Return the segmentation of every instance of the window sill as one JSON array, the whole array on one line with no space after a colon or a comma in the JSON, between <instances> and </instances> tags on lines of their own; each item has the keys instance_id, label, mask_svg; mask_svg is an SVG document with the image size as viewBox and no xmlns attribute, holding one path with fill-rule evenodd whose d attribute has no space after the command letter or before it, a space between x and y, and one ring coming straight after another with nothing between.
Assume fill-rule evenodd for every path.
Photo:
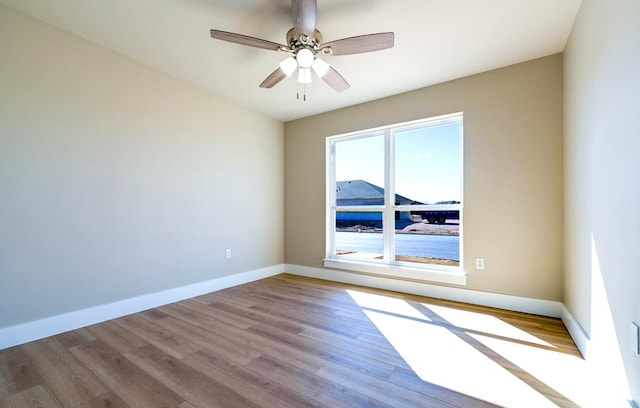
<instances>
[{"instance_id":1,"label":"window sill","mask_svg":"<svg viewBox=\"0 0 640 408\"><path fill-rule=\"evenodd\" d=\"M377 275L391 278L395 278L423 282L427 283L430 282L460 285L466 285L467 274L462 272L461 268L439 268L435 267L423 268L397 264L385 264L349 259L328 258L323 260L325 267L330 268Z\"/></svg>"}]
</instances>

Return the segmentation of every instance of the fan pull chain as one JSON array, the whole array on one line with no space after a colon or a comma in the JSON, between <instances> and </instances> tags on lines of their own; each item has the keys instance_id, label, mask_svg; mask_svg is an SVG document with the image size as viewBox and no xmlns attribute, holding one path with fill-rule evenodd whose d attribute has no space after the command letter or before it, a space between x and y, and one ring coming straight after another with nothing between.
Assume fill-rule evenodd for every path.
<instances>
[{"instance_id":1,"label":"fan pull chain","mask_svg":"<svg viewBox=\"0 0 640 408\"><path fill-rule=\"evenodd\" d=\"M303 100L305 103L307 99L306 96L306 84L303 84ZM300 83L297 83L297 88L296 99L299 100L300 98Z\"/></svg>"}]
</instances>

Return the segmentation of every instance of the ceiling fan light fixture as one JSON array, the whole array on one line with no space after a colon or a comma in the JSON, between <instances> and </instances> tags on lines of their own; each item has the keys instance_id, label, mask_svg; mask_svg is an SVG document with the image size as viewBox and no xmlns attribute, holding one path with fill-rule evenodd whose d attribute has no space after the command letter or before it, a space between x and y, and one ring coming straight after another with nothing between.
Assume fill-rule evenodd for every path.
<instances>
[{"instance_id":1,"label":"ceiling fan light fixture","mask_svg":"<svg viewBox=\"0 0 640 408\"><path fill-rule=\"evenodd\" d=\"M311 67L314 61L314 55L312 51L307 48L303 48L297 51L296 58L297 62L300 67L300 68L304 68L307 69Z\"/></svg>"},{"instance_id":2,"label":"ceiling fan light fixture","mask_svg":"<svg viewBox=\"0 0 640 408\"><path fill-rule=\"evenodd\" d=\"M321 78L326 74L329 69L330 65L324 61L318 58L316 58L313 63L312 67L315 73Z\"/></svg>"},{"instance_id":3,"label":"ceiling fan light fixture","mask_svg":"<svg viewBox=\"0 0 640 408\"><path fill-rule=\"evenodd\" d=\"M279 65L284 74L288 77L291 77L299 65L294 57L289 57L280 62Z\"/></svg>"},{"instance_id":4,"label":"ceiling fan light fixture","mask_svg":"<svg viewBox=\"0 0 640 408\"><path fill-rule=\"evenodd\" d=\"M303 68L301 67L298 72L298 82L302 84L307 84L312 82L311 73L311 69L309 68Z\"/></svg>"}]
</instances>

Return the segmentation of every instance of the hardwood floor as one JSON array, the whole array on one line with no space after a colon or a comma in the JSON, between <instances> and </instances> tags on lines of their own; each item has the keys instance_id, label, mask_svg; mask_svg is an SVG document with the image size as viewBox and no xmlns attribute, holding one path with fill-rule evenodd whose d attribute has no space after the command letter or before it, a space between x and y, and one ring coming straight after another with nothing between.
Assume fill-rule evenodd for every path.
<instances>
[{"instance_id":1,"label":"hardwood floor","mask_svg":"<svg viewBox=\"0 0 640 408\"><path fill-rule=\"evenodd\" d=\"M580 361L579 354L560 320L287 275L283 274L0 351L0 407L178 407L183 408L236 407L436 407L553 406L570 407L578 405L537 368L527 369L534 360L556 372L563 361ZM513 390L517 395L505 398Z\"/></svg>"}]
</instances>

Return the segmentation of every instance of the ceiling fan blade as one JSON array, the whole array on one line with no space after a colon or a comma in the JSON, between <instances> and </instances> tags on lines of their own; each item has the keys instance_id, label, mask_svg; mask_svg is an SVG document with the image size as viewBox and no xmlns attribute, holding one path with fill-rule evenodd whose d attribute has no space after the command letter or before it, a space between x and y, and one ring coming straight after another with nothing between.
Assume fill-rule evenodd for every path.
<instances>
[{"instance_id":1,"label":"ceiling fan blade","mask_svg":"<svg viewBox=\"0 0 640 408\"><path fill-rule=\"evenodd\" d=\"M274 42L240 34L218 30L212 29L210 32L212 38L248 46L270 50L277 51L288 50L288 47Z\"/></svg>"},{"instance_id":2,"label":"ceiling fan blade","mask_svg":"<svg viewBox=\"0 0 640 408\"><path fill-rule=\"evenodd\" d=\"M331 66L327 71L321 78L326 83L336 91L341 92L349 88L350 86L348 82Z\"/></svg>"},{"instance_id":3,"label":"ceiling fan blade","mask_svg":"<svg viewBox=\"0 0 640 408\"><path fill-rule=\"evenodd\" d=\"M329 55L348 55L376 51L391 48L394 46L394 32L385 32L381 33L369 34L345 38L325 43L320 45L320 51ZM330 50L330 52L323 50Z\"/></svg>"},{"instance_id":4,"label":"ceiling fan blade","mask_svg":"<svg viewBox=\"0 0 640 408\"><path fill-rule=\"evenodd\" d=\"M262 88L271 88L288 76L283 72L281 68L278 68L267 77L259 86Z\"/></svg>"},{"instance_id":5,"label":"ceiling fan blade","mask_svg":"<svg viewBox=\"0 0 640 408\"><path fill-rule=\"evenodd\" d=\"M291 10L294 28L296 33L299 35L303 34L310 38L313 38L316 24L317 8L317 0L291 0Z\"/></svg>"}]
</instances>

